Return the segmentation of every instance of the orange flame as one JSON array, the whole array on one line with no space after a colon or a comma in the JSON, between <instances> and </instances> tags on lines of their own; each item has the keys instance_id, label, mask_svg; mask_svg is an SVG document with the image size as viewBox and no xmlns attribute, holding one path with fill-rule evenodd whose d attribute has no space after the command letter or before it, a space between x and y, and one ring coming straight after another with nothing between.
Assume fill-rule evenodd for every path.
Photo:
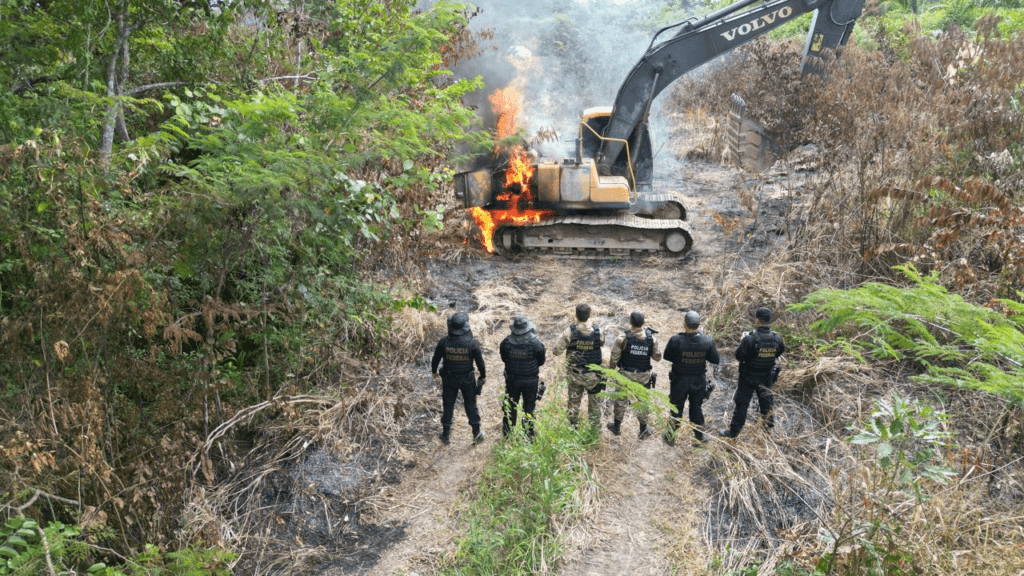
<instances>
[{"instance_id":1,"label":"orange flame","mask_svg":"<svg viewBox=\"0 0 1024 576\"><path fill-rule=\"evenodd\" d=\"M494 253L493 234L498 227L504 225L515 225L520 226L539 222L552 216L554 212L550 210L527 209L523 210L514 209L504 210L490 210L478 207L473 207L470 212L476 222L481 236L481 241L485 249L490 253Z\"/></svg>"},{"instance_id":2,"label":"orange flame","mask_svg":"<svg viewBox=\"0 0 1024 576\"><path fill-rule=\"evenodd\" d=\"M516 144L508 152L508 167L505 172L504 191L494 199L506 202L508 209L487 209L476 207L471 209L471 214L477 224L484 247L489 253L494 253L493 234L498 227L504 225L524 225L538 222L555 214L550 210L540 210L532 208L534 200L530 184L537 169L522 146ZM490 97L494 112L498 115L497 128L497 135L499 139L505 138L515 133L516 118L522 107L522 99L514 88L509 87L504 90L496 90Z\"/></svg>"},{"instance_id":3,"label":"orange flame","mask_svg":"<svg viewBox=\"0 0 1024 576\"><path fill-rule=\"evenodd\" d=\"M530 158L522 148L523 147L517 145L510 150L509 157L509 166L506 171L505 188L518 184L525 193L529 190L529 185L536 170L532 163Z\"/></svg>"},{"instance_id":4,"label":"orange flame","mask_svg":"<svg viewBox=\"0 0 1024 576\"><path fill-rule=\"evenodd\" d=\"M502 139L512 135L515 131L515 126L517 117L522 107L522 98L514 88L509 87L504 90L498 89L488 98L492 104L493 112L498 115L497 127L497 135L498 139Z\"/></svg>"}]
</instances>

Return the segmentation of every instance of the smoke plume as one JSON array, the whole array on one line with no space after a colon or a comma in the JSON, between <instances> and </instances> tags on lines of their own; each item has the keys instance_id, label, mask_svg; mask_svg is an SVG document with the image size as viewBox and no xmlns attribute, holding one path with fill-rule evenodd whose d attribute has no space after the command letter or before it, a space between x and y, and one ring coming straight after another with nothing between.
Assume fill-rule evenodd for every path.
<instances>
[{"instance_id":1,"label":"smoke plume","mask_svg":"<svg viewBox=\"0 0 1024 576\"><path fill-rule=\"evenodd\" d=\"M538 133L557 134L557 140L535 143L534 148L544 157L555 159L570 155L581 111L592 106L612 106L619 86L643 54L654 31L653 13L662 2L647 0L523 0L516 1L480 0L473 3L482 10L469 24L475 32L490 30L493 34L481 56L459 63L453 72L460 78L481 76L486 87L467 97L466 103L475 107L485 127L493 130L497 121L487 97L496 90L514 87L522 97L522 109L517 122L528 140L536 138Z\"/></svg>"}]
</instances>

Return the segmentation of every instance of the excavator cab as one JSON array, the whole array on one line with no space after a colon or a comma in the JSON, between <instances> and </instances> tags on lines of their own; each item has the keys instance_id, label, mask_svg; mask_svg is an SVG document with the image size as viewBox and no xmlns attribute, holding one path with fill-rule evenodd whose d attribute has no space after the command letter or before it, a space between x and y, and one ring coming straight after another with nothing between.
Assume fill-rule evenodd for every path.
<instances>
[{"instance_id":1,"label":"excavator cab","mask_svg":"<svg viewBox=\"0 0 1024 576\"><path fill-rule=\"evenodd\" d=\"M622 146L621 151L611 166L609 175L621 176L627 178L633 192L644 192L652 190L653 178L653 160L651 140L646 121L642 122L632 132L628 138L621 140ZM588 108L582 113L577 141L576 152L577 163L596 158L606 140L603 136L614 109L608 106Z\"/></svg>"}]
</instances>

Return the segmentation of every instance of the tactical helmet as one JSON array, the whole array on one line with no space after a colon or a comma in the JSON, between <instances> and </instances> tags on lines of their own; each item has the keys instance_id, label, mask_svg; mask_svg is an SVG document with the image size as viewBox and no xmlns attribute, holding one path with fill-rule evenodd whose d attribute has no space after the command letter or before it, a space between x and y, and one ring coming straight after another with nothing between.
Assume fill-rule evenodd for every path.
<instances>
[{"instance_id":1,"label":"tactical helmet","mask_svg":"<svg viewBox=\"0 0 1024 576\"><path fill-rule=\"evenodd\" d=\"M699 314L695 311L690 310L685 314L684 321L687 327L692 328L698 328L701 322L701 318Z\"/></svg>"},{"instance_id":2,"label":"tactical helmet","mask_svg":"<svg viewBox=\"0 0 1024 576\"><path fill-rule=\"evenodd\" d=\"M644 316L641 312L637 311L633 311L630 315L630 320L631 326L636 327L640 327L644 325L645 320Z\"/></svg>"},{"instance_id":3,"label":"tactical helmet","mask_svg":"<svg viewBox=\"0 0 1024 576\"><path fill-rule=\"evenodd\" d=\"M755 312L755 318L765 323L770 323L772 320L772 314L771 310L765 307L759 307Z\"/></svg>"},{"instance_id":4,"label":"tactical helmet","mask_svg":"<svg viewBox=\"0 0 1024 576\"><path fill-rule=\"evenodd\" d=\"M458 312L448 318L448 331L450 335L459 336L466 334L469 330L468 319L468 314L464 312Z\"/></svg>"}]
</instances>

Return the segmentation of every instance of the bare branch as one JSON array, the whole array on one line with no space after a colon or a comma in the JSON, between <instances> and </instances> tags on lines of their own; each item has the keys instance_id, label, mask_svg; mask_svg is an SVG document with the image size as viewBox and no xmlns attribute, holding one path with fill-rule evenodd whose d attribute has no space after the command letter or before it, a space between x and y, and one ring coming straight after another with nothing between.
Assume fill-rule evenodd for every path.
<instances>
[{"instance_id":1,"label":"bare branch","mask_svg":"<svg viewBox=\"0 0 1024 576\"><path fill-rule=\"evenodd\" d=\"M186 86L190 84L189 82L183 82L178 81L174 82L166 82L149 84L133 88L123 93L126 96L132 96L139 93L147 91L173 87Z\"/></svg>"},{"instance_id":2,"label":"bare branch","mask_svg":"<svg viewBox=\"0 0 1024 576\"><path fill-rule=\"evenodd\" d=\"M53 500L67 504L81 507L81 503L79 501L65 498L48 493L37 488L31 498L24 504L15 507L11 506L19 515L21 514L37 500L40 495L48 499Z\"/></svg>"},{"instance_id":3,"label":"bare branch","mask_svg":"<svg viewBox=\"0 0 1024 576\"><path fill-rule=\"evenodd\" d=\"M272 77L259 80L261 85L266 85L273 82L290 80L296 82L301 81L314 82L320 79L317 75L310 74L304 75L292 75Z\"/></svg>"},{"instance_id":4,"label":"bare branch","mask_svg":"<svg viewBox=\"0 0 1024 576\"><path fill-rule=\"evenodd\" d=\"M12 89L12 93L19 96L21 93L33 88L38 84L42 84L55 81L59 78L55 76L42 76L37 78L25 80L18 84Z\"/></svg>"}]
</instances>

